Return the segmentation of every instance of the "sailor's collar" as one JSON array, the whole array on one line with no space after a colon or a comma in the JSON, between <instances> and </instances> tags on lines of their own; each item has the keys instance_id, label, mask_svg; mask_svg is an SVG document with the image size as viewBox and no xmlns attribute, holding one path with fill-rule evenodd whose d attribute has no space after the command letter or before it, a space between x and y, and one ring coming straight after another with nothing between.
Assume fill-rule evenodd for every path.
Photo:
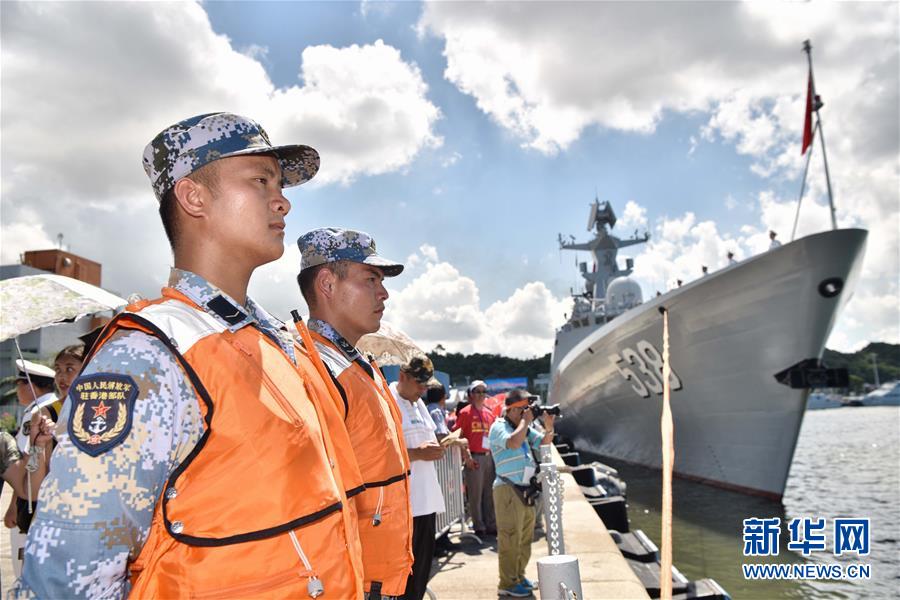
<instances>
[{"instance_id":1,"label":"sailor's collar","mask_svg":"<svg viewBox=\"0 0 900 600\"><path fill-rule=\"evenodd\" d=\"M349 360L354 361L359 360L365 362L361 354L356 347L351 344L327 322L320 319L310 318L308 322L308 328L335 344L335 345Z\"/></svg>"},{"instance_id":2,"label":"sailor's collar","mask_svg":"<svg viewBox=\"0 0 900 600\"><path fill-rule=\"evenodd\" d=\"M170 274L168 285L189 298L233 332L253 323L258 323L261 328L275 331L285 329L284 323L273 317L248 296L243 307L226 293L195 273L181 269L173 268Z\"/></svg>"}]
</instances>

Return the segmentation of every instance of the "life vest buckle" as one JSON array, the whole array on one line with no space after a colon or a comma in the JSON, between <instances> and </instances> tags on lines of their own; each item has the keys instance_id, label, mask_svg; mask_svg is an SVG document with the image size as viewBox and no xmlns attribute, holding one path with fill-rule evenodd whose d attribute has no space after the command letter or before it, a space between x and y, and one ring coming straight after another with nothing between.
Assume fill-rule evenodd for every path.
<instances>
[{"instance_id":1,"label":"life vest buckle","mask_svg":"<svg viewBox=\"0 0 900 600\"><path fill-rule=\"evenodd\" d=\"M308 595L312 598L316 598L324 594L324 586L319 578L315 576L311 576L309 580L307 585L307 589Z\"/></svg>"}]
</instances>

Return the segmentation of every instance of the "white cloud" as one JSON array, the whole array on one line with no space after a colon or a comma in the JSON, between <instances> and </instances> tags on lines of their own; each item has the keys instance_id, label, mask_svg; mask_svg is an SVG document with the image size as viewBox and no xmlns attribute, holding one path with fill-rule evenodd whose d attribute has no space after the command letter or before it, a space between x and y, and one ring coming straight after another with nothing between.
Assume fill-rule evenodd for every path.
<instances>
[{"instance_id":1,"label":"white cloud","mask_svg":"<svg viewBox=\"0 0 900 600\"><path fill-rule=\"evenodd\" d=\"M517 289L505 300L497 301L482 311L478 286L474 280L462 274L448 262L438 262L437 249L426 244L420 248L415 262L411 256L406 263L425 264L425 270L399 290L391 290L385 318L402 330L424 348L430 349L440 344L449 351L497 353L522 358L541 356L551 351L556 328L564 322L563 314L569 309L570 300L555 298L543 282L530 282Z\"/></svg>"},{"instance_id":2,"label":"white cloud","mask_svg":"<svg viewBox=\"0 0 900 600\"><path fill-rule=\"evenodd\" d=\"M439 261L437 250L433 245L427 244L422 244L419 249L419 253L428 261L435 263Z\"/></svg>"},{"instance_id":3,"label":"white cloud","mask_svg":"<svg viewBox=\"0 0 900 600\"><path fill-rule=\"evenodd\" d=\"M441 161L441 165L446 168L455 164L462 158L462 154L455 151L445 157Z\"/></svg>"},{"instance_id":4,"label":"white cloud","mask_svg":"<svg viewBox=\"0 0 900 600\"><path fill-rule=\"evenodd\" d=\"M799 39L829 39L830 54L840 61L832 79L842 79L841 89L858 85L864 78L874 90L880 80L870 77L874 64L896 62L897 12L891 4L855 4L825 3L756 6L742 3L706 3L701 6L670 2L632 3L582 3L562 9L553 3L502 3L477 4L429 2L417 26L421 35L430 33L444 40L447 63L445 77L474 99L486 114L521 138L526 145L551 154L565 148L590 125L637 132L652 132L666 110L681 112L707 110L722 102L718 121L752 120L739 141L747 151L767 149L776 141L766 136L776 125L761 99L792 97L804 89L805 77ZM878 95L896 95L897 90L882 89Z\"/></svg>"},{"instance_id":5,"label":"white cloud","mask_svg":"<svg viewBox=\"0 0 900 600\"><path fill-rule=\"evenodd\" d=\"M255 44L251 44L240 49L240 53L254 60L261 62L266 62L268 58L269 47Z\"/></svg>"},{"instance_id":6,"label":"white cloud","mask_svg":"<svg viewBox=\"0 0 900 600\"><path fill-rule=\"evenodd\" d=\"M627 201L622 215L617 221L617 225L620 229L625 230L632 228L645 228L647 224L647 212L645 208L640 206L635 201Z\"/></svg>"},{"instance_id":7,"label":"white cloud","mask_svg":"<svg viewBox=\"0 0 900 600\"><path fill-rule=\"evenodd\" d=\"M340 48L324 45L305 48L302 55L304 86L273 91L270 108L279 115L278 128L292 139L307 139L326 157L320 173L314 181L318 185L335 181L350 183L361 174L374 175L401 170L424 148L441 146L442 139L433 133L433 127L441 112L426 98L427 89L418 67L404 62L398 50L378 40L373 44Z\"/></svg>"},{"instance_id":8,"label":"white cloud","mask_svg":"<svg viewBox=\"0 0 900 600\"><path fill-rule=\"evenodd\" d=\"M24 209L18 216L18 222L4 228L2 250L0 258L5 265L19 262L20 255L26 251L30 250L51 248L57 246L50 239L43 227L39 222L39 218L32 210Z\"/></svg>"},{"instance_id":9,"label":"white cloud","mask_svg":"<svg viewBox=\"0 0 900 600\"><path fill-rule=\"evenodd\" d=\"M104 283L125 293L132 291L155 295L170 260L150 187L141 166L142 147L163 127L187 116L218 110L229 110L252 117L265 126L274 144L300 142L314 145L324 157L320 173L311 185L352 182L357 177L402 170L424 149L442 144L433 127L441 113L427 98L428 91L417 65L405 61L398 50L381 42L337 48L325 45L306 47L298 58L298 85L276 88L257 59L266 56L261 47L236 49L225 36L215 34L201 5L193 3L2 3L3 128L2 163L2 231L4 260L17 252L16 243L32 248L46 244L47 233L63 232L75 251L104 264ZM20 217L23 206L35 212L29 220Z\"/></svg>"}]
</instances>

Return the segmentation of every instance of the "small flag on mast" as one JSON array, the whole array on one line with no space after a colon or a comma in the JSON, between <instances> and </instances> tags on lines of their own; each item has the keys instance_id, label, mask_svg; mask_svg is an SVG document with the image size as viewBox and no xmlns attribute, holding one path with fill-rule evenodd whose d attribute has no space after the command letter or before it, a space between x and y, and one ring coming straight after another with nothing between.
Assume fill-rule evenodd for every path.
<instances>
[{"instance_id":1,"label":"small flag on mast","mask_svg":"<svg viewBox=\"0 0 900 600\"><path fill-rule=\"evenodd\" d=\"M812 113L814 109L814 92L812 74L810 69L808 80L808 86L804 122L804 128L803 132L801 156L806 154L807 148L811 145L813 140Z\"/></svg>"}]
</instances>

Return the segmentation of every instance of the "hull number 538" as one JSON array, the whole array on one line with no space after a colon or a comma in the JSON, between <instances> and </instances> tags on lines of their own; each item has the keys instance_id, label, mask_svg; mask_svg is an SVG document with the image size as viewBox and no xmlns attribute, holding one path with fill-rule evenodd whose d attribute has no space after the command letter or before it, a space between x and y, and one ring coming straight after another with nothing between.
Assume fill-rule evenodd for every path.
<instances>
[{"instance_id":1,"label":"hull number 538","mask_svg":"<svg viewBox=\"0 0 900 600\"><path fill-rule=\"evenodd\" d=\"M653 345L645 340L640 340L636 345L636 350L627 346L618 354L613 354L608 357L619 373L639 396L646 398L653 393L660 395L663 393L662 375L663 367L663 362L661 354ZM670 368L670 385L672 391L680 390L683 386L680 377Z\"/></svg>"}]
</instances>

